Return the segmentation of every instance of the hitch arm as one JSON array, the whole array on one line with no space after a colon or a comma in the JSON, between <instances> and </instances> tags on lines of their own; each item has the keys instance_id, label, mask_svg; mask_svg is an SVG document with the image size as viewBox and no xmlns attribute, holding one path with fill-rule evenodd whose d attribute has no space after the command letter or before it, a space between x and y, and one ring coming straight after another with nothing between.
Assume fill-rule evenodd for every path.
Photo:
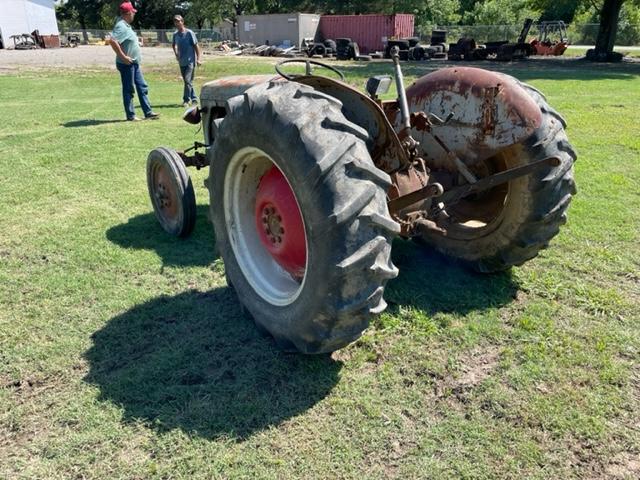
<instances>
[{"instance_id":1,"label":"hitch arm","mask_svg":"<svg viewBox=\"0 0 640 480\"><path fill-rule=\"evenodd\" d=\"M211 146L200 142L195 142L194 145L182 151L177 152L186 167L194 167L198 170L208 165L206 154L196 151L200 148L207 148ZM188 151L189 152L193 150L197 150L191 155L187 155Z\"/></svg>"},{"instance_id":2,"label":"hitch arm","mask_svg":"<svg viewBox=\"0 0 640 480\"><path fill-rule=\"evenodd\" d=\"M549 157L531 163L526 165L507 170L491 176L477 180L475 183L462 185L448 190L439 197L439 202L446 204L453 204L465 197L471 194L486 190L520 177L527 175L542 167L547 165L556 167L560 165L560 160L555 157Z\"/></svg>"}]
</instances>

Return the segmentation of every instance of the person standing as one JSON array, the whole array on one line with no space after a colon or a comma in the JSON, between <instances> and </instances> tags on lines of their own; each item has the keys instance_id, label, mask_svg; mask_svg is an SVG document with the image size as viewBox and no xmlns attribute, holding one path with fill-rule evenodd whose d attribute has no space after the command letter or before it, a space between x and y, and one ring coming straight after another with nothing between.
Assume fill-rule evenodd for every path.
<instances>
[{"instance_id":1,"label":"person standing","mask_svg":"<svg viewBox=\"0 0 640 480\"><path fill-rule=\"evenodd\" d=\"M145 119L156 119L160 116L153 111L148 98L148 86L144 79L140 66L141 58L141 51L136 32L132 29L131 24L137 11L130 2L123 2L119 7L120 15L111 34L109 43L116 54L116 65L121 77L123 102L127 121L134 121L141 120L135 114L133 98L134 98L134 86L144 115Z\"/></svg>"},{"instance_id":2,"label":"person standing","mask_svg":"<svg viewBox=\"0 0 640 480\"><path fill-rule=\"evenodd\" d=\"M193 87L193 82L196 65L201 66L201 50L194 32L185 27L184 20L181 15L174 15L174 24L177 29L174 33L172 46L180 67L180 69L184 84L183 95L183 106L186 107L190 104L197 104L198 100Z\"/></svg>"}]
</instances>

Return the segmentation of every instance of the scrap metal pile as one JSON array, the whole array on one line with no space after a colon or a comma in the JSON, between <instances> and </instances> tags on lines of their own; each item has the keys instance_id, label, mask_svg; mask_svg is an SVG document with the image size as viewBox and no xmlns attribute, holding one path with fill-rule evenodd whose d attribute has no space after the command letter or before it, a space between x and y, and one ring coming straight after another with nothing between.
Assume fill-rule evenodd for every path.
<instances>
[{"instance_id":1,"label":"scrap metal pile","mask_svg":"<svg viewBox=\"0 0 640 480\"><path fill-rule=\"evenodd\" d=\"M417 61L428 60L432 58L446 59L446 30L433 30L429 45L422 44L418 37L414 37L388 40L385 44L384 49L367 54L361 54L358 43L349 38L327 39L323 41L316 41L312 38L305 38L299 47L288 42L278 45L263 44L257 45L250 43L243 44L233 41L224 41L215 50L230 56L240 55L250 55L295 58L301 57L316 58L334 58L338 60L346 60L369 61L373 59L391 58L390 52L396 46L399 51L399 56L401 60Z\"/></svg>"},{"instance_id":2,"label":"scrap metal pile","mask_svg":"<svg viewBox=\"0 0 640 480\"><path fill-rule=\"evenodd\" d=\"M562 22L541 22L538 26L540 32L537 39L527 42L526 38L534 22L530 19L526 19L520 34L514 43L507 40L487 42L481 45L472 37L461 37L454 43L447 44L447 30L433 30L428 44L422 43L419 37L393 38L386 41L383 50L361 55L358 43L349 38L340 38L317 41L312 38L304 39L299 47L288 42L279 45L268 45L241 44L237 42L224 42L217 48L229 55L252 55L296 58L301 57L320 58L334 58L338 60L347 60L368 61L374 59L391 58L391 50L397 47L400 61L421 61L433 59L446 59L454 61L471 61L486 60L509 61L524 59L532 55L562 55L568 44L566 28Z\"/></svg>"}]
</instances>

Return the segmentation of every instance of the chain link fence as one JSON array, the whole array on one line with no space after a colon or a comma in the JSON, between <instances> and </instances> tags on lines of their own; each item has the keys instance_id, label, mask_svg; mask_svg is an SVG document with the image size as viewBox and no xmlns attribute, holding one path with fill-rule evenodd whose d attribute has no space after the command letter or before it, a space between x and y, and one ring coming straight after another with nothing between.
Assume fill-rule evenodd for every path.
<instances>
[{"instance_id":1,"label":"chain link fence","mask_svg":"<svg viewBox=\"0 0 640 480\"><path fill-rule=\"evenodd\" d=\"M484 25L462 26L458 25L442 26L429 25L419 27L416 33L424 42L428 43L432 29L447 30L448 42L452 43L463 37L473 38L479 43L504 40L515 41L522 29L522 25ZM570 43L577 45L594 45L598 32L599 24L568 24L567 31ZM616 39L616 45L627 46L640 46L640 25L628 24L620 24ZM143 40L143 46L149 46L166 45L171 44L174 30L161 30L139 30L138 34ZM83 30L79 28L61 30L61 35L75 34L79 36L81 42L87 44L104 42L110 33L110 30ZM234 40L235 35L230 31L222 32L215 29L193 29L197 36L204 46L226 40ZM528 38L537 35L537 28L534 23Z\"/></svg>"},{"instance_id":2,"label":"chain link fence","mask_svg":"<svg viewBox=\"0 0 640 480\"><path fill-rule=\"evenodd\" d=\"M515 41L522 30L522 25L475 25L469 26L452 25L448 26L428 26L418 27L417 37L428 44L432 29L446 30L448 42L453 43L462 37L473 38L479 43L504 40ZM567 24L567 32L570 43L577 45L594 45L598 34L599 24ZM618 28L616 39L616 45L627 46L640 46L640 25L628 24L621 24ZM535 23L531 28L528 38L538 35L537 25Z\"/></svg>"},{"instance_id":3,"label":"chain link fence","mask_svg":"<svg viewBox=\"0 0 640 480\"><path fill-rule=\"evenodd\" d=\"M60 34L63 38L69 35L78 35L82 43L87 44L101 44L110 36L111 30L88 29L84 30L79 28L68 28L66 29L61 29ZM148 30L144 29L136 31L144 46L148 46L171 45L175 30L168 30L154 29ZM208 43L218 43L224 40L231 40L231 35L223 35L219 30L210 29L194 30L194 32L201 43L205 45Z\"/></svg>"}]
</instances>

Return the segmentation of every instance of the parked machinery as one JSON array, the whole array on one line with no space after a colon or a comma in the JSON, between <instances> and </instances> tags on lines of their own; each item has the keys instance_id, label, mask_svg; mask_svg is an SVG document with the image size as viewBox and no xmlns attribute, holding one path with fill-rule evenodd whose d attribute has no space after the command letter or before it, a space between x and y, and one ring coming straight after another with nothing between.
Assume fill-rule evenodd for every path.
<instances>
[{"instance_id":1,"label":"parked machinery","mask_svg":"<svg viewBox=\"0 0 640 480\"><path fill-rule=\"evenodd\" d=\"M405 39L393 40L388 40L385 46L384 53L383 52L384 58L392 58L391 52L393 48L398 48L399 60L405 60L417 61L426 60L432 58L436 52L436 50L430 47L420 44L420 39L417 37L410 37Z\"/></svg>"},{"instance_id":2,"label":"parked machinery","mask_svg":"<svg viewBox=\"0 0 640 480\"><path fill-rule=\"evenodd\" d=\"M460 38L458 42L449 46L448 60L478 60L493 59L499 61L509 61L522 59L526 58L534 53L534 49L531 44L526 43L526 38L533 23L533 19L526 19L522 29L515 43L511 43L507 41L501 41L487 42L483 45L477 45L475 39L471 38Z\"/></svg>"},{"instance_id":3,"label":"parked machinery","mask_svg":"<svg viewBox=\"0 0 640 480\"><path fill-rule=\"evenodd\" d=\"M360 55L359 47L357 43L352 41L351 38L335 38L336 50L336 59L341 60L353 60L357 59Z\"/></svg>"},{"instance_id":4,"label":"parked machinery","mask_svg":"<svg viewBox=\"0 0 640 480\"><path fill-rule=\"evenodd\" d=\"M530 42L534 50L534 55L557 56L562 55L566 50L569 44L565 23L562 21L544 21L539 23L538 28L539 30L538 37Z\"/></svg>"}]
</instances>

